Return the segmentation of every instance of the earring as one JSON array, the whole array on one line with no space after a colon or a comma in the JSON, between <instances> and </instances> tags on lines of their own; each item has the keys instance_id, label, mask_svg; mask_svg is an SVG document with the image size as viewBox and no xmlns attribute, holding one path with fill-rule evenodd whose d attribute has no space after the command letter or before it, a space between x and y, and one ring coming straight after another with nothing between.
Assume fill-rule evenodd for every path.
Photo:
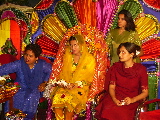
<instances>
[{"instance_id":1,"label":"earring","mask_svg":"<svg viewBox=\"0 0 160 120\"><path fill-rule=\"evenodd\" d=\"M81 52L80 50L81 54L83 50L83 45L81 48Z\"/></svg>"},{"instance_id":2,"label":"earring","mask_svg":"<svg viewBox=\"0 0 160 120\"><path fill-rule=\"evenodd\" d=\"M36 60L35 63L38 63L38 60Z\"/></svg>"}]
</instances>

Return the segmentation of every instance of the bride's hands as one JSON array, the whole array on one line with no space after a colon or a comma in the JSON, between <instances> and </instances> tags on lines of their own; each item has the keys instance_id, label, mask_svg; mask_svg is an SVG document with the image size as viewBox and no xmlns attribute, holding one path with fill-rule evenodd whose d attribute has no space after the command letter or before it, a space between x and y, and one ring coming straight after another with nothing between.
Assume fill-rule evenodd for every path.
<instances>
[{"instance_id":1,"label":"bride's hands","mask_svg":"<svg viewBox=\"0 0 160 120\"><path fill-rule=\"evenodd\" d=\"M56 83L59 87L60 87L68 89L73 89L78 87L78 84L76 83L68 83L63 80L59 81Z\"/></svg>"},{"instance_id":2,"label":"bride's hands","mask_svg":"<svg viewBox=\"0 0 160 120\"><path fill-rule=\"evenodd\" d=\"M67 87L63 84L58 84L56 85L63 88Z\"/></svg>"},{"instance_id":3,"label":"bride's hands","mask_svg":"<svg viewBox=\"0 0 160 120\"><path fill-rule=\"evenodd\" d=\"M71 83L69 84L64 88L70 89L73 89L79 87L75 84L73 83Z\"/></svg>"}]
</instances>

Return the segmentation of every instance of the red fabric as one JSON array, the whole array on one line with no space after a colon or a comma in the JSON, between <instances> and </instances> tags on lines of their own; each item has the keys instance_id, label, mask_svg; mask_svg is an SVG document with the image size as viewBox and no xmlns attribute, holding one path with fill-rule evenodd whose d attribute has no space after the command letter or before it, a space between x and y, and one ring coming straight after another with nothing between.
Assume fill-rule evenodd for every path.
<instances>
[{"instance_id":1,"label":"red fabric","mask_svg":"<svg viewBox=\"0 0 160 120\"><path fill-rule=\"evenodd\" d=\"M52 63L48 58L40 56L39 58L44 60L48 63L52 64Z\"/></svg>"},{"instance_id":2,"label":"red fabric","mask_svg":"<svg viewBox=\"0 0 160 120\"><path fill-rule=\"evenodd\" d=\"M40 0L42 1L38 3L38 5L34 8L39 9L46 9L51 6L54 1L55 0Z\"/></svg>"},{"instance_id":3,"label":"red fabric","mask_svg":"<svg viewBox=\"0 0 160 120\"><path fill-rule=\"evenodd\" d=\"M160 99L154 99L147 101L143 104L145 105L156 102L159 102L160 100Z\"/></svg>"},{"instance_id":4,"label":"red fabric","mask_svg":"<svg viewBox=\"0 0 160 120\"><path fill-rule=\"evenodd\" d=\"M41 97L39 100L39 103L41 103L47 100L45 97Z\"/></svg>"},{"instance_id":5,"label":"red fabric","mask_svg":"<svg viewBox=\"0 0 160 120\"><path fill-rule=\"evenodd\" d=\"M148 77L146 69L143 65L139 63L136 63L132 66L134 67L126 68L124 67L123 63L119 62L117 62L111 67L107 75L108 77L108 81L111 83L115 82L116 86L115 91L116 97L118 100L122 100L126 97L134 97L138 95L140 90L142 86L147 86L142 88L147 88L148 86ZM139 104L139 102L133 103L129 105L118 106L113 102L111 97L109 96L111 95L106 95L96 108L96 117L99 119L119 120L132 120L134 119L135 111ZM107 88L106 89L107 91Z\"/></svg>"},{"instance_id":6,"label":"red fabric","mask_svg":"<svg viewBox=\"0 0 160 120\"><path fill-rule=\"evenodd\" d=\"M139 58L143 59L156 58L160 56L160 41L157 39L151 38L153 39L151 39L146 42L142 44L142 47L144 55Z\"/></svg>"},{"instance_id":7,"label":"red fabric","mask_svg":"<svg viewBox=\"0 0 160 120\"><path fill-rule=\"evenodd\" d=\"M158 0L143 0L147 5L153 7L155 9L159 10L160 8L160 1Z\"/></svg>"},{"instance_id":8,"label":"red fabric","mask_svg":"<svg viewBox=\"0 0 160 120\"><path fill-rule=\"evenodd\" d=\"M41 46L43 52L41 53L43 54L56 57L57 51L58 53L59 45L59 44L47 37L48 36L43 35L41 36L38 38L37 37L36 43Z\"/></svg>"},{"instance_id":9,"label":"red fabric","mask_svg":"<svg viewBox=\"0 0 160 120\"><path fill-rule=\"evenodd\" d=\"M0 61L1 65L9 63L14 61L17 60L16 57L10 54L3 54L1 55L0 56ZM9 74L11 78L11 79L15 80L16 78L16 74L14 73L10 73L12 74Z\"/></svg>"},{"instance_id":10,"label":"red fabric","mask_svg":"<svg viewBox=\"0 0 160 120\"><path fill-rule=\"evenodd\" d=\"M26 36L28 31L30 31L27 29L29 29L26 22L22 20L17 21L20 23L21 34L20 38L21 37L20 39L22 40L25 39Z\"/></svg>"},{"instance_id":11,"label":"red fabric","mask_svg":"<svg viewBox=\"0 0 160 120\"><path fill-rule=\"evenodd\" d=\"M141 112L140 115L140 120L160 120L160 109L157 110L145 112Z\"/></svg>"}]
</instances>

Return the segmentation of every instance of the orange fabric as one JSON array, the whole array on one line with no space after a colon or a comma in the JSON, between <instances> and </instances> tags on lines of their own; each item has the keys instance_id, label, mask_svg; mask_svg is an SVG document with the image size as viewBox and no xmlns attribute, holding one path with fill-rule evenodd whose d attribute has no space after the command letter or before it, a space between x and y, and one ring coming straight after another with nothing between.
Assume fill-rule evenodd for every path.
<instances>
[{"instance_id":1,"label":"orange fabric","mask_svg":"<svg viewBox=\"0 0 160 120\"><path fill-rule=\"evenodd\" d=\"M88 24L86 25L96 26L96 2L94 2L91 0L77 0L76 2L75 0L74 7L74 8L79 20L82 24Z\"/></svg>"},{"instance_id":2,"label":"orange fabric","mask_svg":"<svg viewBox=\"0 0 160 120\"><path fill-rule=\"evenodd\" d=\"M18 24L15 20L10 20L10 37L12 40L13 44L17 50L18 54L16 57L18 58L16 59L20 59L21 55L21 51L20 53L21 49L21 43L22 41L20 39L20 28Z\"/></svg>"}]
</instances>

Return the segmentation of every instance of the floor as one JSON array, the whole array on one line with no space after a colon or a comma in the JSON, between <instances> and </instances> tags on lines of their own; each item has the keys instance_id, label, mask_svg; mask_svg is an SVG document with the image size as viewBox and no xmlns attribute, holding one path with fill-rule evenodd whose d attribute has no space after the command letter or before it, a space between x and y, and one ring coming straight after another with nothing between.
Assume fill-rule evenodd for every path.
<instances>
[{"instance_id":1,"label":"floor","mask_svg":"<svg viewBox=\"0 0 160 120\"><path fill-rule=\"evenodd\" d=\"M36 118L35 116L34 120L46 120L46 112L47 110L46 109L38 108L37 111ZM0 120L5 120L5 114L3 110L4 110L4 103L1 104L3 104L2 107L2 111L0 111Z\"/></svg>"},{"instance_id":2,"label":"floor","mask_svg":"<svg viewBox=\"0 0 160 120\"><path fill-rule=\"evenodd\" d=\"M47 109L41 108L43 107L38 107L36 116L35 117L33 120L46 120L46 119L47 113L46 115ZM3 109L0 113L0 120L5 120L5 115ZM85 120L85 116L83 116L78 118L76 119L78 120ZM53 120L54 120L55 116L54 118L54 112L53 114ZM4 106L4 105L3 103L2 107L3 105L2 110Z\"/></svg>"}]
</instances>

